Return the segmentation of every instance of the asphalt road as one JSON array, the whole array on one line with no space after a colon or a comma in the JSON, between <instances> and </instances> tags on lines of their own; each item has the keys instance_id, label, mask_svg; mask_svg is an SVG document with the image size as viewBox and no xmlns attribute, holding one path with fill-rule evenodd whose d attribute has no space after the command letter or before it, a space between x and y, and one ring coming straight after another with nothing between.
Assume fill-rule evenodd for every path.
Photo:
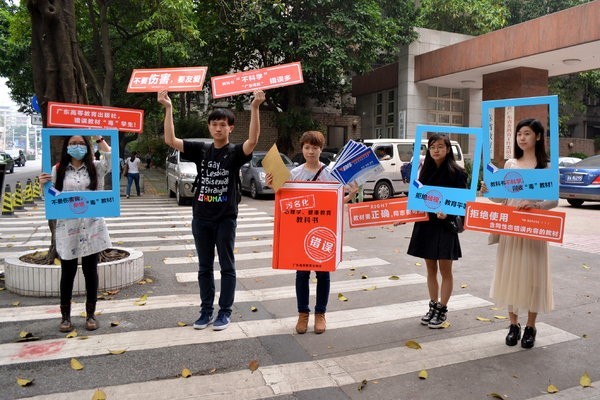
<instances>
[{"instance_id":1,"label":"asphalt road","mask_svg":"<svg viewBox=\"0 0 600 400\"><path fill-rule=\"evenodd\" d=\"M567 213L565 242L550 247L556 310L539 318L538 340L534 349L509 348L503 344L507 329L506 310L495 310L488 296L494 265L496 246L487 246L485 234L466 230L460 237L464 256L454 266L455 285L448 316L451 326L436 331L418 324L427 302L424 261L405 255L412 225L344 230L344 262L332 276L332 287L327 314L328 330L320 336L312 333L312 317L307 335L298 335L293 332L296 314L293 274L275 273L271 268L273 200L242 198L236 245L238 284L232 324L225 332L195 331L190 326L197 317L199 304L189 206L178 206L164 192L164 170L143 170L145 193L139 198L121 199L121 217L109 220L112 240L121 246L143 250L146 285L134 284L98 303L100 330L89 333L83 329L84 319L75 314L73 319L79 334L88 340L68 339L58 331L57 299L22 296L0 290L0 398L91 399L96 389L104 390L108 399L173 399L178 398L239 399L488 399L495 393L506 399L546 398L549 382L560 390L551 398L570 399L600 399L600 365L598 323L600 288L599 204L574 209L561 201L557 210ZM48 239L42 209L39 204L0 219L0 256L42 247ZM21 330L33 333L40 341L16 344ZM580 377L587 372L596 387L581 388ZM38 174L33 163L27 164L20 179ZM84 364L83 370L75 371L69 366L72 357ZM17 377L35 380L25 388L16 384ZM418 342L423 349L415 350L406 346L407 340ZM149 296L145 306L133 305L143 295ZM185 367L193 374L187 379L179 377ZM85 298L78 296L74 308L81 307ZM428 379L418 379L421 370L427 370ZM250 371L250 361L257 361L258 370ZM125 350L124 354L110 355L109 350ZM337 300L340 292L348 301Z\"/></svg>"}]
</instances>

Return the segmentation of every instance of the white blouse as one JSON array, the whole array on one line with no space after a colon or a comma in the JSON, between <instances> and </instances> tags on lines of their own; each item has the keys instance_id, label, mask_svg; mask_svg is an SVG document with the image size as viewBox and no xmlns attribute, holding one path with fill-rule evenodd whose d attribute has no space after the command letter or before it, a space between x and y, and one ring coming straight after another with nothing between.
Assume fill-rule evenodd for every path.
<instances>
[{"instance_id":1,"label":"white blouse","mask_svg":"<svg viewBox=\"0 0 600 400\"><path fill-rule=\"evenodd\" d=\"M56 248L61 259L69 260L98 253L112 246L112 245L104 219L99 217L91 218L65 219L58 219L56 226ZM90 181L86 165L76 168L70 163L65 172L63 183L63 191L86 191ZM111 153L101 152L101 159L93 161L97 171L98 190L104 190L104 177L111 169ZM56 165L52 169L52 182L56 182Z\"/></svg>"}]
</instances>

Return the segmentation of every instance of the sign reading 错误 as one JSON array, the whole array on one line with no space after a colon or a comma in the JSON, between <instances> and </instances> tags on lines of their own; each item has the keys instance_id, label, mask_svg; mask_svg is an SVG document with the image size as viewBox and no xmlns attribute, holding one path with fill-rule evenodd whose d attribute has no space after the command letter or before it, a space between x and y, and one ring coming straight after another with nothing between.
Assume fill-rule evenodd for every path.
<instances>
[{"instance_id":1,"label":"sign reading \u9519\u8bef","mask_svg":"<svg viewBox=\"0 0 600 400\"><path fill-rule=\"evenodd\" d=\"M184 67L180 68L144 69L135 69L133 70L127 90L128 93L135 92L158 92L162 90L182 92L180 91L201 91L206 75L207 67Z\"/></svg>"},{"instance_id":2,"label":"sign reading \u9519\u8bef","mask_svg":"<svg viewBox=\"0 0 600 400\"><path fill-rule=\"evenodd\" d=\"M212 92L212 98L218 98L225 97L254 91L286 86L303 83L303 76L300 62L296 62L259 69L244 71L232 74L213 77L211 78Z\"/></svg>"},{"instance_id":3,"label":"sign reading \u9519\u8bef","mask_svg":"<svg viewBox=\"0 0 600 400\"><path fill-rule=\"evenodd\" d=\"M48 126L53 127L80 128L115 129L122 131L140 133L143 131L144 110L85 105L65 103L49 102L47 114Z\"/></svg>"},{"instance_id":4,"label":"sign reading \u9519\u8bef","mask_svg":"<svg viewBox=\"0 0 600 400\"><path fill-rule=\"evenodd\" d=\"M117 129L69 129L43 128L42 133L42 172L52 173L52 164L61 160L52 160L51 138L55 136L81 136L85 137L92 136L102 136L111 147L111 154L101 155L107 157L110 165L110 171L118 171L111 174L111 190L63 191L58 191L51 182L46 183L43 188L46 219L67 219L97 217L115 217L120 215L119 153L118 134Z\"/></svg>"}]
</instances>

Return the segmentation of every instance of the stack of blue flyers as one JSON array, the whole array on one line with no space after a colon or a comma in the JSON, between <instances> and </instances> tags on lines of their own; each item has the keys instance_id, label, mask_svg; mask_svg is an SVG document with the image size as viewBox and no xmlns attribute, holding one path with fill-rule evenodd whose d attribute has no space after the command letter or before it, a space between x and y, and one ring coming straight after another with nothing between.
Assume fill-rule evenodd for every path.
<instances>
[{"instance_id":1,"label":"stack of blue flyers","mask_svg":"<svg viewBox=\"0 0 600 400\"><path fill-rule=\"evenodd\" d=\"M370 148L361 143L350 140L343 148L337 156L331 171L332 175L339 181L346 185L355 180L359 186L365 183L370 177L383 172L383 168L376 156Z\"/></svg>"}]
</instances>

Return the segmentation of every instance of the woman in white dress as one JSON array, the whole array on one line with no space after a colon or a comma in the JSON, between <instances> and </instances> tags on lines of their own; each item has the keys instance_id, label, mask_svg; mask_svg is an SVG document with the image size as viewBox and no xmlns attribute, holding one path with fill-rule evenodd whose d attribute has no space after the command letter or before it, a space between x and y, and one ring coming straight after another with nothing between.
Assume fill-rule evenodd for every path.
<instances>
[{"instance_id":1,"label":"woman in white dress","mask_svg":"<svg viewBox=\"0 0 600 400\"><path fill-rule=\"evenodd\" d=\"M509 332L505 341L508 346L516 345L520 338L522 348L533 348L537 331L535 325L538 312L547 312L553 309L553 295L548 253L548 242L541 240L535 240L514 236L500 235L497 253L497 262L494 276L489 295L501 306L507 306L510 320ZM545 133L542 124L534 119L524 119L517 124L514 146L514 159L507 160L504 169L540 169L548 167L548 157L544 143ZM515 207L519 210L536 209L550 209L557 206L558 200L498 199L490 200ZM521 339L521 327L518 321L519 311L527 311L527 322ZM487 192L487 187L483 183L482 192Z\"/></svg>"},{"instance_id":2,"label":"woman in white dress","mask_svg":"<svg viewBox=\"0 0 600 400\"><path fill-rule=\"evenodd\" d=\"M61 263L60 297L61 321L59 328L60 332L68 332L74 330L70 318L73 287L77 270L78 258L82 258L82 270L84 275L86 288L86 318L85 329L90 330L98 329L98 324L95 318L95 311L97 299L98 279L97 270L98 254L111 246L107 228L103 218L95 217L91 218L65 219L57 219L55 234L56 247ZM104 176L110 171L111 163L111 148L101 137L95 141L102 156L96 161L88 138L81 136L67 136L64 140L61 152L60 161L52 169L52 173L40 173L39 180L42 185L51 180L55 189L60 192L98 190L103 190Z\"/></svg>"}]
</instances>

